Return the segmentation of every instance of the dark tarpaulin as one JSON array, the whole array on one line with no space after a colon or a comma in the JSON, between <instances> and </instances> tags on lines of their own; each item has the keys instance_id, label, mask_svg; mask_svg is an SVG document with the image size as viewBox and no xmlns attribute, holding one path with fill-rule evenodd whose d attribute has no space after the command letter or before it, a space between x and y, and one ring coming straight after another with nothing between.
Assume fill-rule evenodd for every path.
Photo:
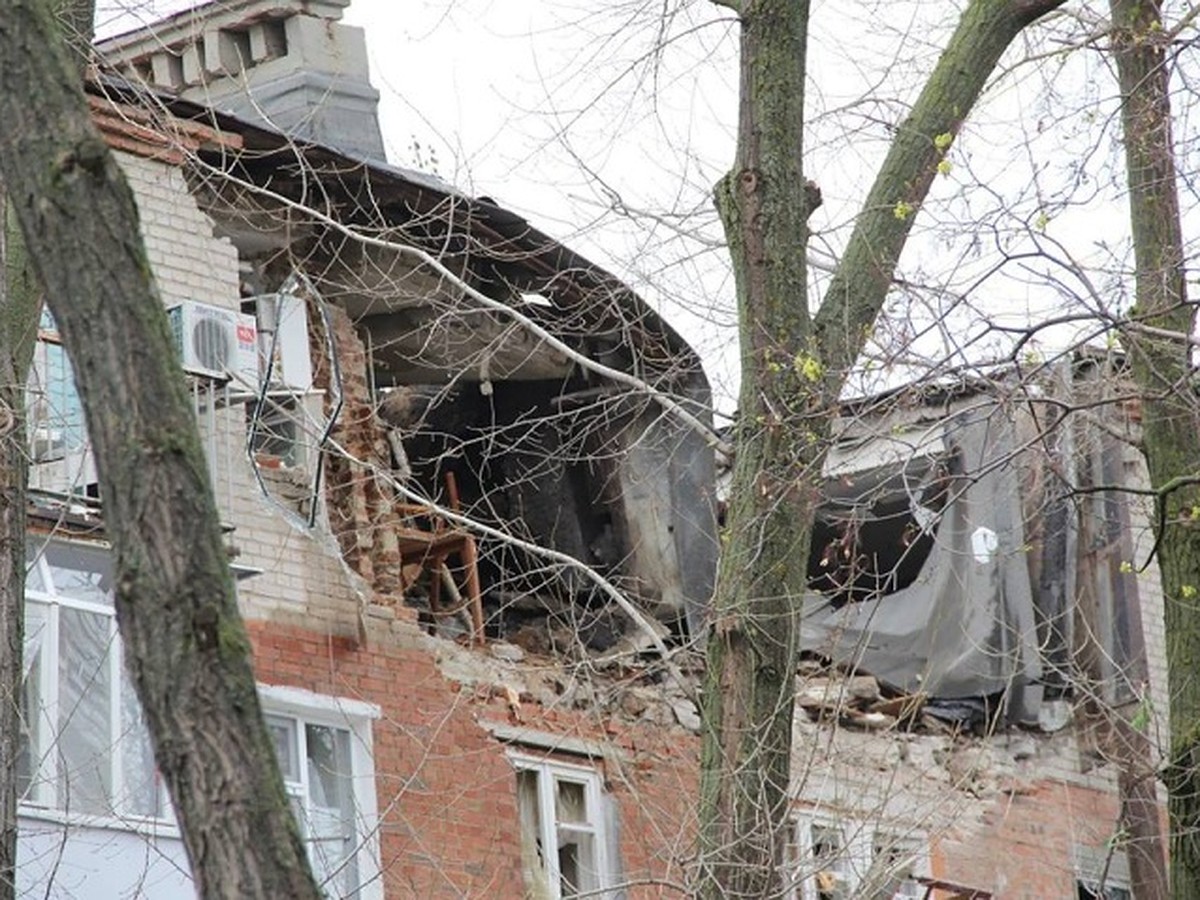
<instances>
[{"instance_id":1,"label":"dark tarpaulin","mask_svg":"<svg viewBox=\"0 0 1200 900\"><path fill-rule=\"evenodd\" d=\"M914 581L894 592L846 602L832 595L811 593L804 598L801 637L802 649L863 670L896 689L948 700L1004 695L1006 719L1036 724L1042 693L1035 609L1021 505L1022 482L1016 452L1015 428L1008 410L996 402L982 401L932 427L941 430L940 450L948 487L941 513L918 515L917 523L933 533L932 548ZM905 484L933 468L930 459L916 456L893 467ZM872 485L859 498L861 508L878 503L882 480L875 474L861 480ZM855 481L854 475L829 483L839 497L826 506L848 506L846 485ZM920 505L915 492L904 484L913 505ZM871 554L867 545L856 552Z\"/></svg>"}]
</instances>

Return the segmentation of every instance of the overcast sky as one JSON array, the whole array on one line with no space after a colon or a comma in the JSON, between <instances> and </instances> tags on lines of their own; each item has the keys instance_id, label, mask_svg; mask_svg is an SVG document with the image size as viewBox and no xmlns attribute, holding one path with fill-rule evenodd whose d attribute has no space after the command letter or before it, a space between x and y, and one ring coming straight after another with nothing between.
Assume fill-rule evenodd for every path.
<instances>
[{"instance_id":1,"label":"overcast sky","mask_svg":"<svg viewBox=\"0 0 1200 900\"><path fill-rule=\"evenodd\" d=\"M703 354L722 406L729 409L736 380L731 283L709 192L732 158L736 115L736 32L727 11L705 0L605 0L353 0L345 21L365 27L373 80L381 92L381 123L391 162L435 171L470 194L487 194L626 279L657 305ZM923 339L925 351L959 340L987 318L1020 321L1059 310L1089 288L1049 259L1021 257L1038 245L1093 268L1092 286L1108 303L1120 293L1124 246L1123 175L1115 161L1115 84L1098 53L1065 51L1066 42L1089 23L1065 18L1014 46L999 77L950 153L952 170L937 181L901 264L906 278L936 288L907 299L879 333L899 341L944 310L950 292L969 292L975 304ZM815 0L810 41L806 174L820 183L826 202L814 217L813 252L834 257L842 245L892 133L955 23L957 4L944 2L842 3ZM143 20L190 4L138 4ZM814 297L820 297L823 273L813 270ZM115 20L102 14L100 28L112 31ZM1068 5L1086 19L1086 4ZM1035 53L1037 65L1020 61Z\"/></svg>"}]
</instances>

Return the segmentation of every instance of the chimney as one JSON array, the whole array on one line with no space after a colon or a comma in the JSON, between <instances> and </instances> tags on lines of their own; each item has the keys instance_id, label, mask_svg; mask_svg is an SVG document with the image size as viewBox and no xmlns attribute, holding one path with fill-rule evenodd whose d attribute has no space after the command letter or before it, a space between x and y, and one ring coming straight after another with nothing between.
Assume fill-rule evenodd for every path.
<instances>
[{"instance_id":1,"label":"chimney","mask_svg":"<svg viewBox=\"0 0 1200 900\"><path fill-rule=\"evenodd\" d=\"M377 115L378 91L370 85L363 29L338 22L350 0L214 0L134 31L99 42L96 46L104 65L132 79L256 124L266 124L297 139L327 145L355 157L386 161Z\"/></svg>"}]
</instances>

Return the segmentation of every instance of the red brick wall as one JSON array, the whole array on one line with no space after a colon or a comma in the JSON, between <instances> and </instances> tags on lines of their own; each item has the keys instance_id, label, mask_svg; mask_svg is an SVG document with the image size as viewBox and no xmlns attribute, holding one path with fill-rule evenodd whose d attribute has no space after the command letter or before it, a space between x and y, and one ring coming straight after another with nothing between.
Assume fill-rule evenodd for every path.
<instances>
[{"instance_id":1,"label":"red brick wall","mask_svg":"<svg viewBox=\"0 0 1200 900\"><path fill-rule=\"evenodd\" d=\"M1032 785L1027 790L997 799L978 824L952 830L935 846L933 856L934 875L951 881L992 890L1000 900L1076 900L1075 847L1103 847L1114 835L1119 806L1116 796L1094 789L1047 780Z\"/></svg>"},{"instance_id":2,"label":"red brick wall","mask_svg":"<svg viewBox=\"0 0 1200 900\"><path fill-rule=\"evenodd\" d=\"M387 897L523 897L514 773L502 745L478 724L479 720L506 721L509 711L503 697L488 689L461 689L441 676L428 652L393 640L359 648L348 640L264 622L249 622L259 681L376 703L383 711L372 732L381 827L381 864ZM695 794L695 741L683 732L647 736L635 730L613 729L607 738L623 749L622 762L596 763L619 807L624 875L633 881L682 881L678 861L685 856L692 825L687 811ZM603 726L572 710L539 710L524 703L526 726L598 739L606 734ZM660 896L660 888L645 886L631 892L634 897Z\"/></svg>"},{"instance_id":3,"label":"red brick wall","mask_svg":"<svg viewBox=\"0 0 1200 900\"><path fill-rule=\"evenodd\" d=\"M481 726L480 721L512 721L500 686L462 687L441 676L429 648L410 635L414 625L398 621L384 638L373 637L369 646L273 623L251 622L259 681L377 703L383 712L373 731L381 837L381 861L386 897L523 897L514 774L503 745ZM698 738L682 729L623 724L583 710L539 707L526 699L521 706L522 725L541 731L609 742L619 754L593 763L604 774L606 790L618 802L622 874L631 885L629 897L679 897L691 848L697 780ZM1073 848L1079 845L1102 846L1114 833L1117 799L1104 791L1047 778L1024 780L1023 787L975 808L985 810L935 837L930 859L934 876L989 890L1004 900L1074 900Z\"/></svg>"}]
</instances>

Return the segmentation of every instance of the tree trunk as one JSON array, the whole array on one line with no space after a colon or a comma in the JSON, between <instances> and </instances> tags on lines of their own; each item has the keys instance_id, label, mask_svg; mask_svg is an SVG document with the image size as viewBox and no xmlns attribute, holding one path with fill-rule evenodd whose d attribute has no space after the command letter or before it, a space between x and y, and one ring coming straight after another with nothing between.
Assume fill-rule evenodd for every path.
<instances>
[{"instance_id":1,"label":"tree trunk","mask_svg":"<svg viewBox=\"0 0 1200 900\"><path fill-rule=\"evenodd\" d=\"M200 896L237 898L319 898L259 709L247 637L241 620L194 417L141 242L133 196L90 119L77 74L57 33L47 5L36 0L1 0L0 13L0 170L74 369L100 477L107 533L116 555L116 612L131 678L146 714L159 769L170 792Z\"/></svg>"},{"instance_id":2,"label":"tree trunk","mask_svg":"<svg viewBox=\"0 0 1200 900\"><path fill-rule=\"evenodd\" d=\"M807 3L803 0L728 0L741 22L741 63L738 147L734 168L717 186L717 199L734 267L741 341L742 382L732 496L711 620L704 694L698 892L704 898L775 897L784 895L797 625L795 608L807 587L806 569L813 513L818 500L823 449L839 392L887 295L903 245L945 153L1005 49L1023 28L1064 0L973 0L883 163L814 323L806 301L806 220L819 201L818 191L806 186L801 168Z\"/></svg>"},{"instance_id":3,"label":"tree trunk","mask_svg":"<svg viewBox=\"0 0 1200 900\"><path fill-rule=\"evenodd\" d=\"M1125 342L1133 374L1143 396L1143 443L1153 487L1161 491L1156 529L1164 602L1170 697L1171 748L1166 770L1171 822L1171 891L1176 898L1200 897L1200 617L1195 616L1196 592L1200 582L1200 487L1184 484L1173 490L1174 479L1200 469L1200 450L1196 442L1198 418L1186 336L1193 332L1194 314L1187 305L1184 255L1172 136L1168 70L1159 0L1112 0L1112 44L1122 96L1122 116L1135 266L1136 306L1133 315L1139 322L1179 334L1177 340L1137 333ZM1149 853L1131 854L1133 865Z\"/></svg>"},{"instance_id":4,"label":"tree trunk","mask_svg":"<svg viewBox=\"0 0 1200 900\"><path fill-rule=\"evenodd\" d=\"M0 900L15 898L18 787L16 762L21 743L21 718L24 584L25 578L25 518L27 459L24 422L27 361L23 363L25 346L32 347L29 316L20 301L21 285L7 274L21 270L16 248L10 248L9 233L0 221L0 792ZM0 211L6 208L4 193L0 188Z\"/></svg>"},{"instance_id":5,"label":"tree trunk","mask_svg":"<svg viewBox=\"0 0 1200 900\"><path fill-rule=\"evenodd\" d=\"M742 381L731 505L711 621L703 702L699 896L712 899L780 896L780 866L786 839L796 640L794 601L805 589L809 528L815 496L813 466L823 428L810 353L805 254L808 215L819 200L815 190L806 190L801 166L807 0L762 0L744 12L741 21L741 98L738 149L734 168L717 187L717 201L733 261L738 296Z\"/></svg>"},{"instance_id":6,"label":"tree trunk","mask_svg":"<svg viewBox=\"0 0 1200 900\"><path fill-rule=\"evenodd\" d=\"M16 894L17 814L18 801L17 756L21 746L24 616L24 585L26 573L26 493L28 474L26 415L26 389L41 308L40 293L27 264L23 238L0 183L0 900L13 900ZM91 0L64 0L58 11L81 53L77 53L77 70L82 77L93 32L93 14Z\"/></svg>"}]
</instances>

